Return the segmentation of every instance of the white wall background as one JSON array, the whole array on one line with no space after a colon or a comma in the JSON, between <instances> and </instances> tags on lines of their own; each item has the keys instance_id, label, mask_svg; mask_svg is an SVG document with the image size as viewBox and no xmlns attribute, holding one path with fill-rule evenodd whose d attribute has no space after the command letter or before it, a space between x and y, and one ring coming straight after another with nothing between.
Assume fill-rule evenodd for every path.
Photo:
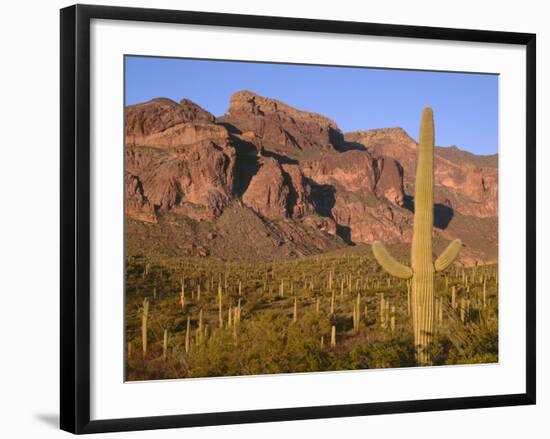
<instances>
[{"instance_id":1,"label":"white wall background","mask_svg":"<svg viewBox=\"0 0 550 439\"><path fill-rule=\"evenodd\" d=\"M59 80L59 28L58 9L71 3L57 0L46 2L28 0L3 4L1 17L0 118L0 190L2 203L0 210L0 435L4 437L60 437L67 434L58 430L58 378L59 194ZM532 0L517 2L466 0L451 3L431 0L389 0L385 2L360 2L351 0L303 2L288 0L269 2L238 0L140 1L104 0L97 3L104 4L347 20L529 32L537 32L538 58L538 233L538 393L538 406L292 422L104 435L111 437L172 437L207 438L229 437L252 438L308 437L325 438L347 435L379 437L436 438L519 437L542 438L550 436L550 382L543 373L548 364L550 327L544 317L550 311L549 302L543 296L550 283L544 276L550 257L543 252L544 245L550 245L550 234L541 226L550 220L550 208L544 203L550 190L550 173L544 171L550 163L550 153L541 146L548 142L549 129L543 122L549 119L550 89L545 81L550 75L550 31L545 2Z\"/></svg>"}]
</instances>

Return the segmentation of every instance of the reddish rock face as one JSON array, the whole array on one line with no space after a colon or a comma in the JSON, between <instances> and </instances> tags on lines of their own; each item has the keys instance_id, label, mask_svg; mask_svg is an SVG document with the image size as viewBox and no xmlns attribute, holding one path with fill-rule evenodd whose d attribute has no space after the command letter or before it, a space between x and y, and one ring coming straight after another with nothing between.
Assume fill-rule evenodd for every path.
<instances>
[{"instance_id":1,"label":"reddish rock face","mask_svg":"<svg viewBox=\"0 0 550 439\"><path fill-rule=\"evenodd\" d=\"M365 147L369 151L373 157L388 157L393 159L400 163L404 171L405 178L411 178L412 182L416 171L417 143L402 128L384 128L362 131L357 131L346 133L344 138L348 142Z\"/></svg>"},{"instance_id":2,"label":"reddish rock face","mask_svg":"<svg viewBox=\"0 0 550 439\"><path fill-rule=\"evenodd\" d=\"M125 179L125 210L126 214L147 223L156 223L157 221L156 215L153 207L145 195L140 179L136 176L126 172Z\"/></svg>"},{"instance_id":3,"label":"reddish rock face","mask_svg":"<svg viewBox=\"0 0 550 439\"><path fill-rule=\"evenodd\" d=\"M406 213L396 213L404 210L397 207L403 204L404 197L402 168L396 161L390 158L374 159L367 151L350 151L343 153L332 154L304 164L304 172L313 182L334 188L331 213L336 223L349 231L348 239L353 242L371 242L376 239L393 240L403 238L402 226L406 223Z\"/></svg>"},{"instance_id":4,"label":"reddish rock face","mask_svg":"<svg viewBox=\"0 0 550 439\"><path fill-rule=\"evenodd\" d=\"M411 236L410 230L408 230L412 224L410 216L404 211L387 204L373 205L366 200L348 193L337 193L333 213L335 221L340 225L349 229L349 237L352 242L358 243L363 242L370 243L376 240L384 240L389 242L402 241L409 241Z\"/></svg>"},{"instance_id":5,"label":"reddish rock face","mask_svg":"<svg viewBox=\"0 0 550 439\"><path fill-rule=\"evenodd\" d=\"M127 148L126 163L128 169L140 171L144 192L151 203L160 211L175 211L197 219L210 219L220 214L232 198L233 194L235 158L235 149L227 143L203 140L169 152L151 149L147 150L140 148Z\"/></svg>"},{"instance_id":6,"label":"reddish rock face","mask_svg":"<svg viewBox=\"0 0 550 439\"><path fill-rule=\"evenodd\" d=\"M280 165L276 159L264 156L261 160L261 166L258 172L252 179L243 197L243 203L261 215L270 219L293 218L298 219L315 212L314 206L311 199L311 187L298 165L292 165L288 164Z\"/></svg>"},{"instance_id":7,"label":"reddish rock face","mask_svg":"<svg viewBox=\"0 0 550 439\"><path fill-rule=\"evenodd\" d=\"M391 158L381 158L377 160L378 176L375 189L376 195L379 197L384 197L391 203L402 206L404 202L404 198L403 169L399 162Z\"/></svg>"},{"instance_id":8,"label":"reddish rock face","mask_svg":"<svg viewBox=\"0 0 550 439\"><path fill-rule=\"evenodd\" d=\"M212 219L220 214L233 197L236 151L226 128L216 124L213 116L191 101L184 99L179 104L168 99L161 98L126 108L126 170L139 176L144 193L151 204L160 212L173 211L197 219Z\"/></svg>"},{"instance_id":9,"label":"reddish rock face","mask_svg":"<svg viewBox=\"0 0 550 439\"><path fill-rule=\"evenodd\" d=\"M434 161L435 194L436 202L445 204L463 214L483 218L493 217L497 215L498 170L496 160L488 159L480 160L478 156L461 151L457 147L451 148L436 148ZM399 128L390 128L346 133L345 138L348 142L364 145L374 157L389 157L395 160L402 169L403 180L410 193L414 193L414 178L416 170L417 144L405 131ZM391 198L393 194L387 194Z\"/></svg>"},{"instance_id":10,"label":"reddish rock face","mask_svg":"<svg viewBox=\"0 0 550 439\"><path fill-rule=\"evenodd\" d=\"M494 217L498 215L498 169L494 167L482 167L466 162L453 162L438 155L435 171L436 190L436 200L444 198L448 201L449 205L462 214L482 218Z\"/></svg>"},{"instance_id":11,"label":"reddish rock face","mask_svg":"<svg viewBox=\"0 0 550 439\"><path fill-rule=\"evenodd\" d=\"M288 210L292 218L301 218L307 215L314 213L315 209L312 203L311 194L312 190L309 183L298 165L293 165L285 164L282 166L286 184L289 188L289 194L287 201Z\"/></svg>"},{"instance_id":12,"label":"reddish rock face","mask_svg":"<svg viewBox=\"0 0 550 439\"><path fill-rule=\"evenodd\" d=\"M167 129L183 123L192 122L213 122L215 117L191 101L184 98L179 104L167 98L158 98L141 104L127 106L125 110L125 132L127 140L126 143L132 143L133 139L137 139L161 132Z\"/></svg>"},{"instance_id":13,"label":"reddish rock face","mask_svg":"<svg viewBox=\"0 0 550 439\"><path fill-rule=\"evenodd\" d=\"M278 219L285 218L289 215L288 208L288 199L290 190L280 165L274 158L263 158L259 172L252 178L249 186L242 198L244 203L253 210L263 216L272 219Z\"/></svg>"},{"instance_id":14,"label":"reddish rock face","mask_svg":"<svg viewBox=\"0 0 550 439\"><path fill-rule=\"evenodd\" d=\"M329 150L335 150L343 141L343 136L335 122L324 116L310 112L298 110L280 101L263 97L247 91L240 91L231 96L229 109L224 119L233 124L243 132L252 131L260 137L266 146L275 145L281 147L291 153L314 149Z\"/></svg>"},{"instance_id":15,"label":"reddish rock face","mask_svg":"<svg viewBox=\"0 0 550 439\"><path fill-rule=\"evenodd\" d=\"M397 128L357 131L343 135L333 121L321 115L296 109L281 102L244 91L233 94L226 116L217 118L189 100L183 100L179 103L163 98L127 107L125 132L126 144L126 215L139 221L154 224L169 213L234 229L237 223L236 211L242 221L270 231L261 239L251 237L250 249L255 242L265 242L271 251L258 249L257 254L267 259L275 247L278 257L300 256L312 251L377 240L389 242L409 242L411 237L417 144L404 130ZM465 244L464 259L482 260L488 254L495 255L497 246L498 182L497 158L478 156L453 148L435 148L435 234L446 240L460 237ZM224 243L235 242L227 235L194 239L192 252L224 254Z\"/></svg>"},{"instance_id":16,"label":"reddish rock face","mask_svg":"<svg viewBox=\"0 0 550 439\"><path fill-rule=\"evenodd\" d=\"M125 118L125 143L129 146L145 146L161 148L170 148L195 143L206 139L219 138L227 138L229 134L224 127L214 123L215 117L187 99L182 100L180 104L164 98L160 98L145 103L127 107Z\"/></svg>"},{"instance_id":17,"label":"reddish rock face","mask_svg":"<svg viewBox=\"0 0 550 439\"><path fill-rule=\"evenodd\" d=\"M348 152L327 155L317 160L305 162L303 166L304 173L312 180L319 184L330 185L348 192L355 193L366 199L370 197L371 201L383 197L392 203L402 206L404 197L403 180L403 171L398 162L390 158L384 158L374 159L367 151L346 151Z\"/></svg>"},{"instance_id":18,"label":"reddish rock face","mask_svg":"<svg viewBox=\"0 0 550 439\"><path fill-rule=\"evenodd\" d=\"M326 217L312 215L304 218L304 224L309 225L307 226L313 227L324 233L331 235L337 235L337 224L335 220L331 217Z\"/></svg>"},{"instance_id":19,"label":"reddish rock face","mask_svg":"<svg viewBox=\"0 0 550 439\"><path fill-rule=\"evenodd\" d=\"M128 144L135 146L151 146L159 148L172 148L180 146L192 144L209 139L226 139L229 135L227 131L224 127L212 124L200 123L183 123L169 128L161 132L156 133L143 137L127 137Z\"/></svg>"}]
</instances>

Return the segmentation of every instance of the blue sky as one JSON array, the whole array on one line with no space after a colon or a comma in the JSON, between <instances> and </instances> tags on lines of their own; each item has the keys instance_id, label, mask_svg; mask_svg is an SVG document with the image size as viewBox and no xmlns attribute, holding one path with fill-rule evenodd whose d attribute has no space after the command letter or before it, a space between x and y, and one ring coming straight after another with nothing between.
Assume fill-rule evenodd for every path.
<instances>
[{"instance_id":1,"label":"blue sky","mask_svg":"<svg viewBox=\"0 0 550 439\"><path fill-rule=\"evenodd\" d=\"M444 146L454 145L477 154L492 154L498 151L498 76L494 75L396 70L350 67L335 67L242 62L140 57L128 56L126 60L126 105L138 103L158 97L167 97L178 101L183 98L190 99L217 116L223 115L228 107L230 96L236 91L245 89L267 97L275 98L298 108L323 114L334 120L343 131L389 127L402 127L417 140L421 111L424 106L430 106L434 109L437 145Z\"/></svg>"}]
</instances>

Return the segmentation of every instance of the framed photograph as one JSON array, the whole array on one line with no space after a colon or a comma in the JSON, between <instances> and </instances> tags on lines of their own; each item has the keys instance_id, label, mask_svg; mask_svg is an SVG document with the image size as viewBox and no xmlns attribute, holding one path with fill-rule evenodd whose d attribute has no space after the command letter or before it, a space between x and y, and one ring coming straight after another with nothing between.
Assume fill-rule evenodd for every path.
<instances>
[{"instance_id":1,"label":"framed photograph","mask_svg":"<svg viewBox=\"0 0 550 439\"><path fill-rule=\"evenodd\" d=\"M87 433L535 404L535 38L533 34L195 12L79 5L61 9L61 428L74 433Z\"/></svg>"}]
</instances>

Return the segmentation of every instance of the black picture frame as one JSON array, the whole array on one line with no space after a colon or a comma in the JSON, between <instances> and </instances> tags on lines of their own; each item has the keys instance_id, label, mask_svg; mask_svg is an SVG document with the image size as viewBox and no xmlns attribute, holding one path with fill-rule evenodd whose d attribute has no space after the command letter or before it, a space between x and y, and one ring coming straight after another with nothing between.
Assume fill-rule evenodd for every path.
<instances>
[{"instance_id":1,"label":"black picture frame","mask_svg":"<svg viewBox=\"0 0 550 439\"><path fill-rule=\"evenodd\" d=\"M535 302L536 280L536 176L535 172L536 156L536 34L352 22L167 10L81 5L76 5L60 10L61 152L61 243L61 279L60 424L62 429L76 434L135 430L313 419L317 418L359 416L379 414L432 411L535 404L536 398ZM457 41L512 44L526 46L526 156L527 160L526 229L526 377L526 392L515 394L341 405L143 417L138 418L90 420L90 133L90 23L91 19L120 20L298 31Z\"/></svg>"}]
</instances>

